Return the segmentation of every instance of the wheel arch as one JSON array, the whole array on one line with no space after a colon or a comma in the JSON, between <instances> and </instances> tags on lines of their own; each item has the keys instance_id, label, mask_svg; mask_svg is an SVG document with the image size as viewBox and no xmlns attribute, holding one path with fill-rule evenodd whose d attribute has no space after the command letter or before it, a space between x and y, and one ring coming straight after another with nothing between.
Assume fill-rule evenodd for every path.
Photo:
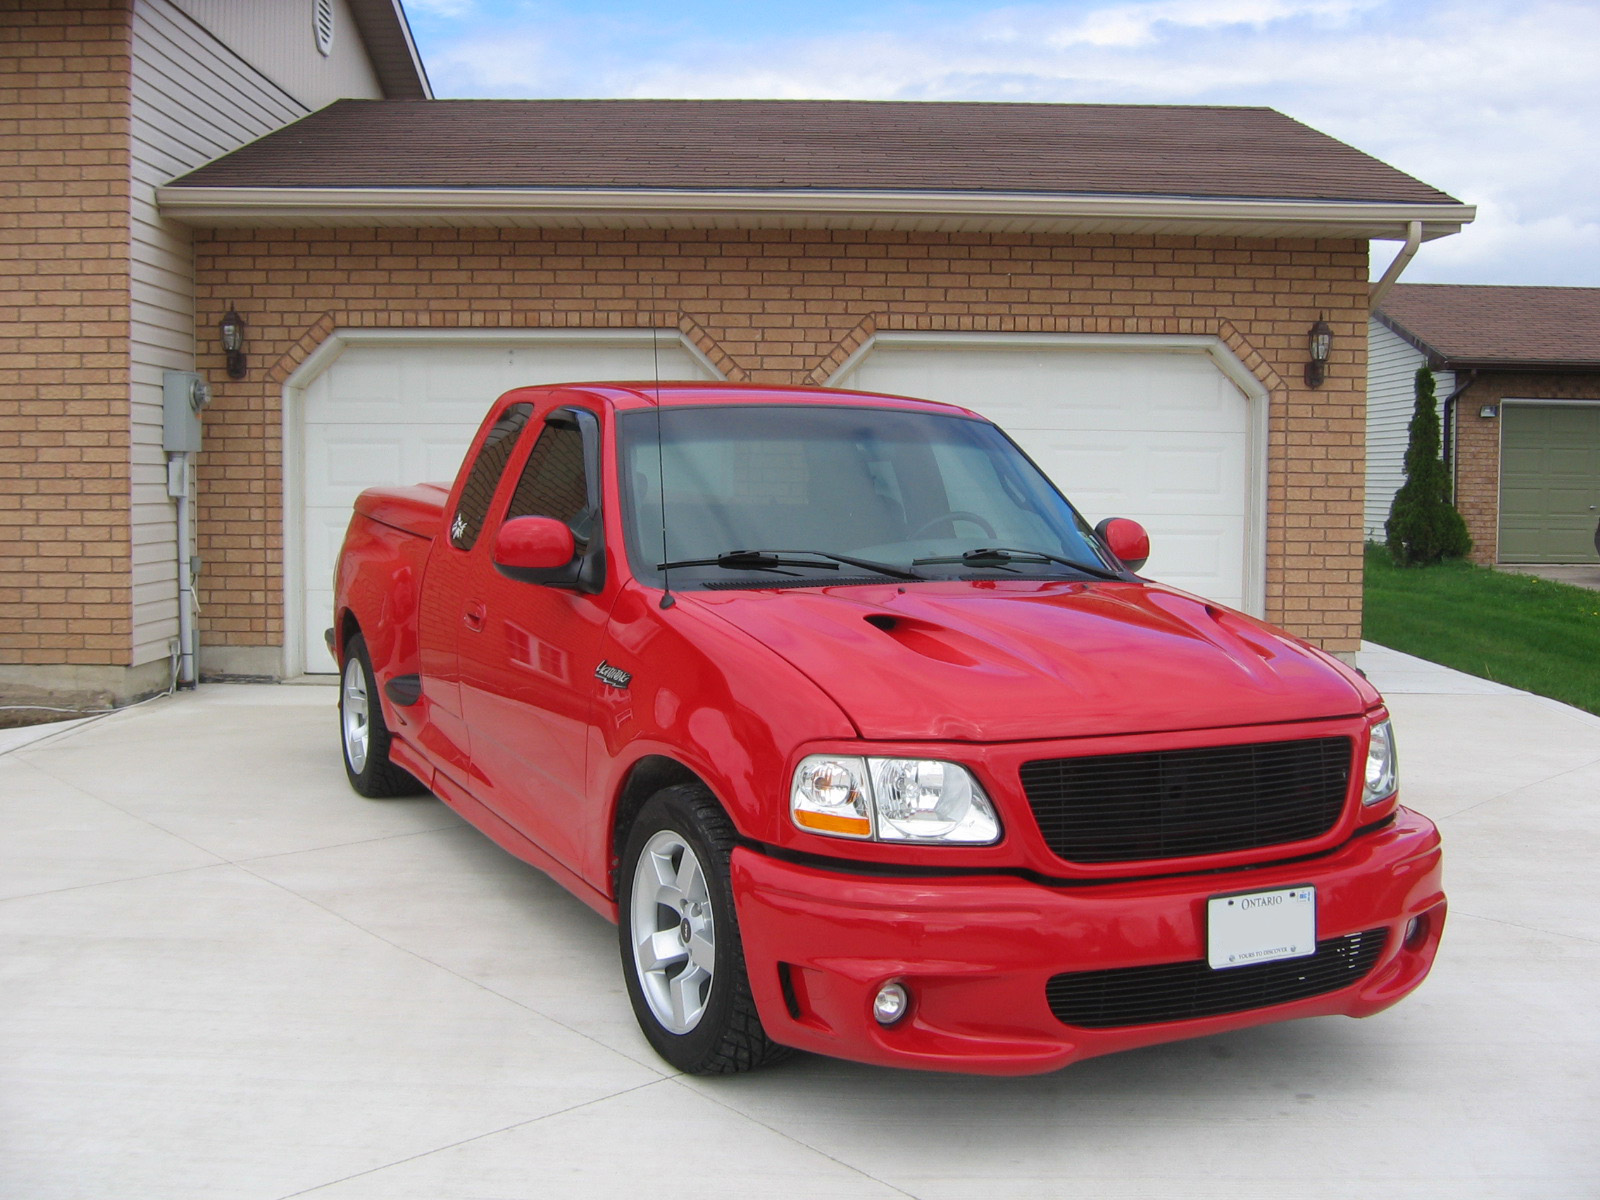
<instances>
[{"instance_id":1,"label":"wheel arch","mask_svg":"<svg viewBox=\"0 0 1600 1200\"><path fill-rule=\"evenodd\" d=\"M336 629L336 642L334 653L341 668L343 668L346 648L353 637L364 632L353 610L345 605L338 614Z\"/></svg>"},{"instance_id":2,"label":"wheel arch","mask_svg":"<svg viewBox=\"0 0 1600 1200\"><path fill-rule=\"evenodd\" d=\"M610 896L614 899L620 895L620 860L629 830L638 814L651 797L664 788L677 784L692 783L702 787L727 814L727 805L703 776L679 760L665 754L646 754L628 769L616 794L609 825L607 852L607 884Z\"/></svg>"}]
</instances>

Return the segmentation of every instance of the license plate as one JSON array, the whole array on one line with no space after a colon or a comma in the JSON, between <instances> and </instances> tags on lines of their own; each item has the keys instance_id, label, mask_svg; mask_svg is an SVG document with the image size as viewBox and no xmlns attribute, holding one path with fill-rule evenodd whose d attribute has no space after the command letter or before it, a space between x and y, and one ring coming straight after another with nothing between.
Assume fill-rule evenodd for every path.
<instances>
[{"instance_id":1,"label":"license plate","mask_svg":"<svg viewBox=\"0 0 1600 1200\"><path fill-rule=\"evenodd\" d=\"M1315 888L1307 885L1268 891L1211 897L1208 901L1207 918L1208 964L1215 970L1312 955L1316 952Z\"/></svg>"}]
</instances>

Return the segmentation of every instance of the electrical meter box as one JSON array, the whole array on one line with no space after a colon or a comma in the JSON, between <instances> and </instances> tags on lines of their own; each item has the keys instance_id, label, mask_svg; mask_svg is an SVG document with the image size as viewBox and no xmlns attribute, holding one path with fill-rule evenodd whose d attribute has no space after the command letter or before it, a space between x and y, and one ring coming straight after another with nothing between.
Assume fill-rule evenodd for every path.
<instances>
[{"instance_id":1,"label":"electrical meter box","mask_svg":"<svg viewBox=\"0 0 1600 1200\"><path fill-rule=\"evenodd\" d=\"M210 387L197 372L168 371L163 374L163 449L169 453L197 453L201 448L201 424L199 416L210 400Z\"/></svg>"}]
</instances>

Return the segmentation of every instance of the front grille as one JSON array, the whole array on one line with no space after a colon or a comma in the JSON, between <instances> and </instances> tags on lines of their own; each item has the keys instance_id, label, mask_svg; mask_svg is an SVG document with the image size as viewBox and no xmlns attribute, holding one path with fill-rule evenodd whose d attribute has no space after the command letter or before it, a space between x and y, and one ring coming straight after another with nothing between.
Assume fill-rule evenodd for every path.
<instances>
[{"instance_id":1,"label":"front grille","mask_svg":"<svg viewBox=\"0 0 1600 1200\"><path fill-rule=\"evenodd\" d=\"M1061 974L1049 979L1045 990L1052 1014L1065 1024L1085 1028L1110 1028L1196 1019L1263 1008L1320 995L1356 984L1372 970L1384 948L1388 930L1380 928L1318 942L1315 955L1214 971L1205 961Z\"/></svg>"},{"instance_id":2,"label":"front grille","mask_svg":"<svg viewBox=\"0 0 1600 1200\"><path fill-rule=\"evenodd\" d=\"M1300 841L1324 835L1338 821L1348 790L1352 743L1346 736L1304 740L1036 761L1023 765L1020 778L1044 839L1054 853L1065 860L1082 863L1113 863L1225 853Z\"/></svg>"}]
</instances>

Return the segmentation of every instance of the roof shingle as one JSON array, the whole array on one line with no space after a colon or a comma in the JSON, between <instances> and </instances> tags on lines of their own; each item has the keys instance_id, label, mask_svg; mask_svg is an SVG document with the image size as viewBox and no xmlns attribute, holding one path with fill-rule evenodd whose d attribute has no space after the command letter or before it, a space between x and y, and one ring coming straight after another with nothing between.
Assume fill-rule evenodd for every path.
<instances>
[{"instance_id":1,"label":"roof shingle","mask_svg":"<svg viewBox=\"0 0 1600 1200\"><path fill-rule=\"evenodd\" d=\"M1600 288L1470 285L1405 284L1393 286L1376 315L1441 362L1453 366L1600 366Z\"/></svg>"},{"instance_id":2,"label":"roof shingle","mask_svg":"<svg viewBox=\"0 0 1600 1200\"><path fill-rule=\"evenodd\" d=\"M975 192L1455 204L1453 197L1269 108L824 101L527 100L369 101L345 99L173 181L175 187L302 188L715 189Z\"/></svg>"}]
</instances>

